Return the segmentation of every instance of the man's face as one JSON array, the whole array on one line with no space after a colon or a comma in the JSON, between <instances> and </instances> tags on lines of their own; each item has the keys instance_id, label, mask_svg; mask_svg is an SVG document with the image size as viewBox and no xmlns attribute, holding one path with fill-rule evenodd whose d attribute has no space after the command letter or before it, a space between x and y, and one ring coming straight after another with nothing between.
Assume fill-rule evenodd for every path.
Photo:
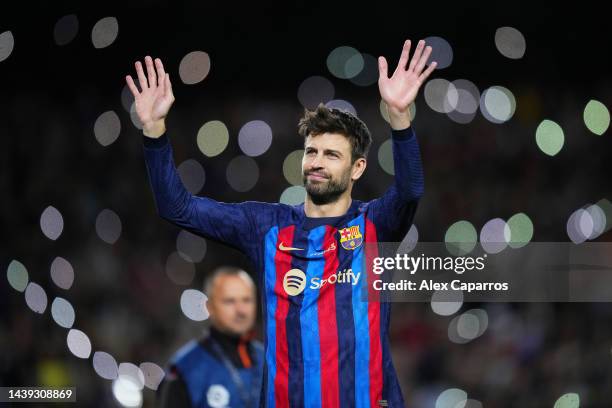
<instances>
[{"instance_id":1,"label":"man's face","mask_svg":"<svg viewBox=\"0 0 612 408\"><path fill-rule=\"evenodd\" d=\"M341 134L335 133L325 133L318 135L309 135L305 142L305 150L302 162L302 172L305 189L315 204L325 204L336 201L350 186L352 176L351 147L348 138Z\"/></svg>"},{"instance_id":2,"label":"man's face","mask_svg":"<svg viewBox=\"0 0 612 408\"><path fill-rule=\"evenodd\" d=\"M256 301L255 288L252 282L239 275L220 275L215 280L212 286L212 292L207 304L212 324L221 331L226 333L240 336L249 332L252 328L254 324L256 316Z\"/></svg>"}]
</instances>

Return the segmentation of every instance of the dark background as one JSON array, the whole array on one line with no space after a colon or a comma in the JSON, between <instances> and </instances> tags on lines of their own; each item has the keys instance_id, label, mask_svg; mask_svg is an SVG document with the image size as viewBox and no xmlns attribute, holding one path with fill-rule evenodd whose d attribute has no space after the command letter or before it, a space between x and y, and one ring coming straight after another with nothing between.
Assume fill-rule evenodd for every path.
<instances>
[{"instance_id":1,"label":"dark background","mask_svg":"<svg viewBox=\"0 0 612 408\"><path fill-rule=\"evenodd\" d=\"M612 106L609 18L596 6L574 3L573 8L511 3L415 6L409 2L256 4L152 1L124 3L5 3L0 17L0 32L11 30L16 44L11 56L0 63L0 193L0 267L4 272L13 258L27 266L30 278L45 288L50 302L56 295L68 299L76 310L75 326L89 335L94 350L106 350L120 362L151 361L163 366L174 350L206 325L189 321L180 313L179 296L186 287L173 284L164 271L167 256L175 250L178 230L157 217L142 158L141 135L120 103L125 74L133 74L133 62L147 55L161 58L172 78L176 102L167 121L177 163L195 157L206 169L206 183L200 194L224 201L262 200L276 202L288 184L281 172L286 154L302 147L295 125L304 111L296 96L299 84L310 75L323 75L335 84L335 97L351 101L375 138L368 171L355 190L356 199L370 199L382 194L392 179L377 165L377 147L388 138L387 126L377 110L380 99L376 85L362 88L332 76L324 65L328 54L339 45L350 45L373 56L386 55L392 71L405 38L416 40L433 35L445 38L454 48L453 65L433 73L431 78L470 79L481 91L494 84L511 88L517 100L517 112L507 124L491 124L479 113L471 124L460 125L428 108L420 93L414 125L420 140L426 176L426 190L415 219L421 241L442 241L449 225L464 218L479 228L490 219L526 212L534 223L534 241L568 241L565 222L574 210L612 195L608 181L612 168L610 131L599 137L588 132L581 114L590 98ZM605 304L532 304L479 304L488 311L490 331L466 345L453 344L446 335L450 318L434 314L428 304L395 304L391 341L407 404L418 407L433 407L438 394L446 388L461 388L485 407L551 407L564 392L579 393L582 407L608 407L612 390L612 306ZM111 393L111 382L97 376L89 360L76 359L66 347L66 330L54 324L48 308L41 316L27 308L23 296L2 279L0 285L0 386L46 385L41 374L49 363L65 374L65 384L77 386L80 406L118 406ZM255 119L265 120L273 129L273 147L256 159L261 175L254 189L244 193L235 192L225 182L225 168L230 159L240 153L236 139L242 124ZM223 120L230 132L230 146L218 157L207 159L198 150L194 139L201 124L214 119ZM181 57L196 49L209 53L212 67L207 79L196 85L182 85L177 72ZM249 268L245 257L210 241L191 287L200 289L203 278L218 265L230 263ZM545 118L555 120L565 131L565 146L555 158L544 155L535 144L535 128ZM521 60L511 60L498 53L493 40L497 27L515 26L527 39L527 52ZM121 117L121 134L114 144L104 148L94 139L93 126L99 114L112 109ZM124 232L113 246L96 237L95 216L106 207L120 215ZM110 47L95 50L89 37L96 20L114 15L119 21L119 36ZM68 292L56 287L49 277L49 265L58 254L70 260L75 270L75 283ZM60 239L52 242L43 235L38 224L42 211L50 204L62 211L65 227ZM53 26L65 14L77 14L80 32L71 43L59 47L53 41ZM145 407L151 405L155 392L144 388ZM609 231L597 241L611 241Z\"/></svg>"}]
</instances>

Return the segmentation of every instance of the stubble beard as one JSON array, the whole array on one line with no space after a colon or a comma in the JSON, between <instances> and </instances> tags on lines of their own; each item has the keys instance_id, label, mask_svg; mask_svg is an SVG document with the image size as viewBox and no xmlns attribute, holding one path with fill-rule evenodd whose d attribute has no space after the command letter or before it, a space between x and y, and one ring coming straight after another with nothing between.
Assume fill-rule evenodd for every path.
<instances>
[{"instance_id":1,"label":"stubble beard","mask_svg":"<svg viewBox=\"0 0 612 408\"><path fill-rule=\"evenodd\" d=\"M338 179L331 177L325 181L313 183L314 182L308 180L307 175L303 173L303 182L307 193L313 203L319 205L329 204L337 201L342 194L348 189L350 181L350 168Z\"/></svg>"}]
</instances>

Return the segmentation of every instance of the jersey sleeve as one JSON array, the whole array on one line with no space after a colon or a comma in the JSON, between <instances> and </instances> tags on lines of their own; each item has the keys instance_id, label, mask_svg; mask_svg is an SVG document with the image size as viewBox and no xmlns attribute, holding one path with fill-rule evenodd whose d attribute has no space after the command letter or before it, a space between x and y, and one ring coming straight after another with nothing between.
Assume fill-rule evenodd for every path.
<instances>
[{"instance_id":1,"label":"jersey sleeve","mask_svg":"<svg viewBox=\"0 0 612 408\"><path fill-rule=\"evenodd\" d=\"M373 221L379 233L379 241L401 241L411 227L418 202L424 191L424 179L419 146L413 127L402 130L392 130L392 145L394 165L394 181L391 187L379 198L372 201L369 206Z\"/></svg>"},{"instance_id":2,"label":"jersey sleeve","mask_svg":"<svg viewBox=\"0 0 612 408\"><path fill-rule=\"evenodd\" d=\"M251 214L251 203L247 202L239 203L224 203L209 198L196 196L190 193L183 185L175 165L173 157L173 150L167 136L163 135L159 139L154 139L143 136L144 156L150 183L153 193L157 211L160 216L169 222L194 233L223 243L247 253L255 231Z\"/></svg>"}]
</instances>

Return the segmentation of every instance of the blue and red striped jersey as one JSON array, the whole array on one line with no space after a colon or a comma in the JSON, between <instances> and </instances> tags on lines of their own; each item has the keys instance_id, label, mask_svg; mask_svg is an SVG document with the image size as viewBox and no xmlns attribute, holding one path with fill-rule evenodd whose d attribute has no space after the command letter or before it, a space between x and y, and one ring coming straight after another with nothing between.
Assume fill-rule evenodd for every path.
<instances>
[{"instance_id":1,"label":"blue and red striped jersey","mask_svg":"<svg viewBox=\"0 0 612 408\"><path fill-rule=\"evenodd\" d=\"M375 292L367 288L372 279L371 258L377 254L365 248L377 247L368 243L401 241L411 226L419 198L423 192L423 173L417 139L412 128L392 132L395 181L382 197L366 202L353 200L346 214L340 217L312 218L306 216L302 205L257 202L225 203L193 195L185 189L176 170L171 146L166 135L158 139L144 138L145 159L158 213L164 219L201 236L222 242L244 252L253 262L263 299L265 361L261 405L267 407L403 407L404 403L397 377L391 358L388 338L390 304L379 300Z\"/></svg>"}]
</instances>

